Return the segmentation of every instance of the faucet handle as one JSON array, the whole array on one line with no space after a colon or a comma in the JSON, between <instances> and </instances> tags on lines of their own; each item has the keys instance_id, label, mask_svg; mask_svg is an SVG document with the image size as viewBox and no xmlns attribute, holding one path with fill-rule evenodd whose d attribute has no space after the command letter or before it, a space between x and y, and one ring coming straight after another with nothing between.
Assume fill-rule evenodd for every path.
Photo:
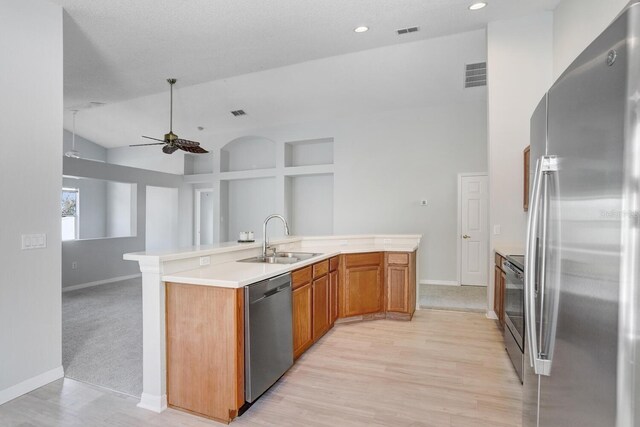
<instances>
[{"instance_id":1,"label":"faucet handle","mask_svg":"<svg viewBox=\"0 0 640 427\"><path fill-rule=\"evenodd\" d=\"M268 256L275 256L277 252L277 249L274 247L268 246L267 245L265 254L268 258ZM271 251L271 254L269 254L269 251Z\"/></svg>"}]
</instances>

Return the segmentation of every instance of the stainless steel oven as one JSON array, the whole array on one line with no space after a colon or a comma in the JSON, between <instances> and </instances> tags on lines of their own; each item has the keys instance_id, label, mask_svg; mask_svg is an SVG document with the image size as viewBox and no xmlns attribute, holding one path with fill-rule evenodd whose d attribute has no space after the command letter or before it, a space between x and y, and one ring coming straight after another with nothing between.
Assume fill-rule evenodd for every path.
<instances>
[{"instance_id":1,"label":"stainless steel oven","mask_svg":"<svg viewBox=\"0 0 640 427\"><path fill-rule=\"evenodd\" d=\"M505 322L506 326L504 336L506 349L517 373L522 383L522 375L524 367L524 341L525 333L524 290L524 257L520 256L510 255L503 262L502 267L506 274L505 295L504 300Z\"/></svg>"}]
</instances>

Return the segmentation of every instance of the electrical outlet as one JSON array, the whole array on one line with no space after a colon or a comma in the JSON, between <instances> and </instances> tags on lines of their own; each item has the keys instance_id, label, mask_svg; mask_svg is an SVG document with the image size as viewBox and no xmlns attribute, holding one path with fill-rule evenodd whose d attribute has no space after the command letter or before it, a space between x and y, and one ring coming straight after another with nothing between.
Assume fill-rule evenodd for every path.
<instances>
[{"instance_id":1,"label":"electrical outlet","mask_svg":"<svg viewBox=\"0 0 640 427\"><path fill-rule=\"evenodd\" d=\"M383 242L385 245L390 244L391 244L391 239L386 238L382 240L384 241Z\"/></svg>"},{"instance_id":2,"label":"electrical outlet","mask_svg":"<svg viewBox=\"0 0 640 427\"><path fill-rule=\"evenodd\" d=\"M210 256L201 256L199 260L200 266L203 266L210 265Z\"/></svg>"},{"instance_id":3,"label":"electrical outlet","mask_svg":"<svg viewBox=\"0 0 640 427\"><path fill-rule=\"evenodd\" d=\"M71 263L71 266L72 270L77 270L78 268L78 262L75 261Z\"/></svg>"},{"instance_id":4,"label":"electrical outlet","mask_svg":"<svg viewBox=\"0 0 640 427\"><path fill-rule=\"evenodd\" d=\"M500 235L501 233L501 225L494 225L494 235Z\"/></svg>"}]
</instances>

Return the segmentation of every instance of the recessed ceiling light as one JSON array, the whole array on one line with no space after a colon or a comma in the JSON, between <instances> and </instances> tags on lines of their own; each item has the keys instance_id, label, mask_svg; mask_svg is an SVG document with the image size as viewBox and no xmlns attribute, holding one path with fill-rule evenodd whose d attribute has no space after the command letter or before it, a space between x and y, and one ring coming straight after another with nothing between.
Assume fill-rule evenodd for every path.
<instances>
[{"instance_id":1,"label":"recessed ceiling light","mask_svg":"<svg viewBox=\"0 0 640 427\"><path fill-rule=\"evenodd\" d=\"M487 3L485 2L476 2L478 3L473 3L473 4L469 6L469 9L473 11L475 10L479 10L487 6Z\"/></svg>"},{"instance_id":2,"label":"recessed ceiling light","mask_svg":"<svg viewBox=\"0 0 640 427\"><path fill-rule=\"evenodd\" d=\"M360 26L356 28L353 30L357 33L362 33L367 31L370 29L366 26Z\"/></svg>"}]
</instances>

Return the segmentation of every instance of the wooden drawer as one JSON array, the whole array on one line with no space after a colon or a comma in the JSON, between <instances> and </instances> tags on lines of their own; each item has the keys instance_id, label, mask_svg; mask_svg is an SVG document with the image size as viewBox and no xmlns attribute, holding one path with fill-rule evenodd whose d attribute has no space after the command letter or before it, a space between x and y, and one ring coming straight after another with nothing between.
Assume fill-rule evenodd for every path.
<instances>
[{"instance_id":1,"label":"wooden drawer","mask_svg":"<svg viewBox=\"0 0 640 427\"><path fill-rule=\"evenodd\" d=\"M339 266L339 258L337 255L336 257L332 257L329 261L329 271L331 271L332 272L337 270Z\"/></svg>"},{"instance_id":2,"label":"wooden drawer","mask_svg":"<svg viewBox=\"0 0 640 427\"><path fill-rule=\"evenodd\" d=\"M408 265L409 263L409 254L407 253L388 253L388 264L401 265Z\"/></svg>"},{"instance_id":3,"label":"wooden drawer","mask_svg":"<svg viewBox=\"0 0 640 427\"><path fill-rule=\"evenodd\" d=\"M313 265L313 278L316 279L327 274L329 270L329 260L325 260L320 262Z\"/></svg>"},{"instance_id":4,"label":"wooden drawer","mask_svg":"<svg viewBox=\"0 0 640 427\"><path fill-rule=\"evenodd\" d=\"M312 266L308 266L301 269L293 271L291 274L292 278L292 289L296 289L306 284L311 282L312 278Z\"/></svg>"},{"instance_id":5,"label":"wooden drawer","mask_svg":"<svg viewBox=\"0 0 640 427\"><path fill-rule=\"evenodd\" d=\"M502 269L502 262L503 258L500 254L496 252L495 255L495 265L500 268Z\"/></svg>"},{"instance_id":6,"label":"wooden drawer","mask_svg":"<svg viewBox=\"0 0 640 427\"><path fill-rule=\"evenodd\" d=\"M377 252L373 253L369 253L349 254L345 255L345 266L346 268L362 266L371 266L380 265L382 262L382 257L383 253Z\"/></svg>"}]
</instances>

